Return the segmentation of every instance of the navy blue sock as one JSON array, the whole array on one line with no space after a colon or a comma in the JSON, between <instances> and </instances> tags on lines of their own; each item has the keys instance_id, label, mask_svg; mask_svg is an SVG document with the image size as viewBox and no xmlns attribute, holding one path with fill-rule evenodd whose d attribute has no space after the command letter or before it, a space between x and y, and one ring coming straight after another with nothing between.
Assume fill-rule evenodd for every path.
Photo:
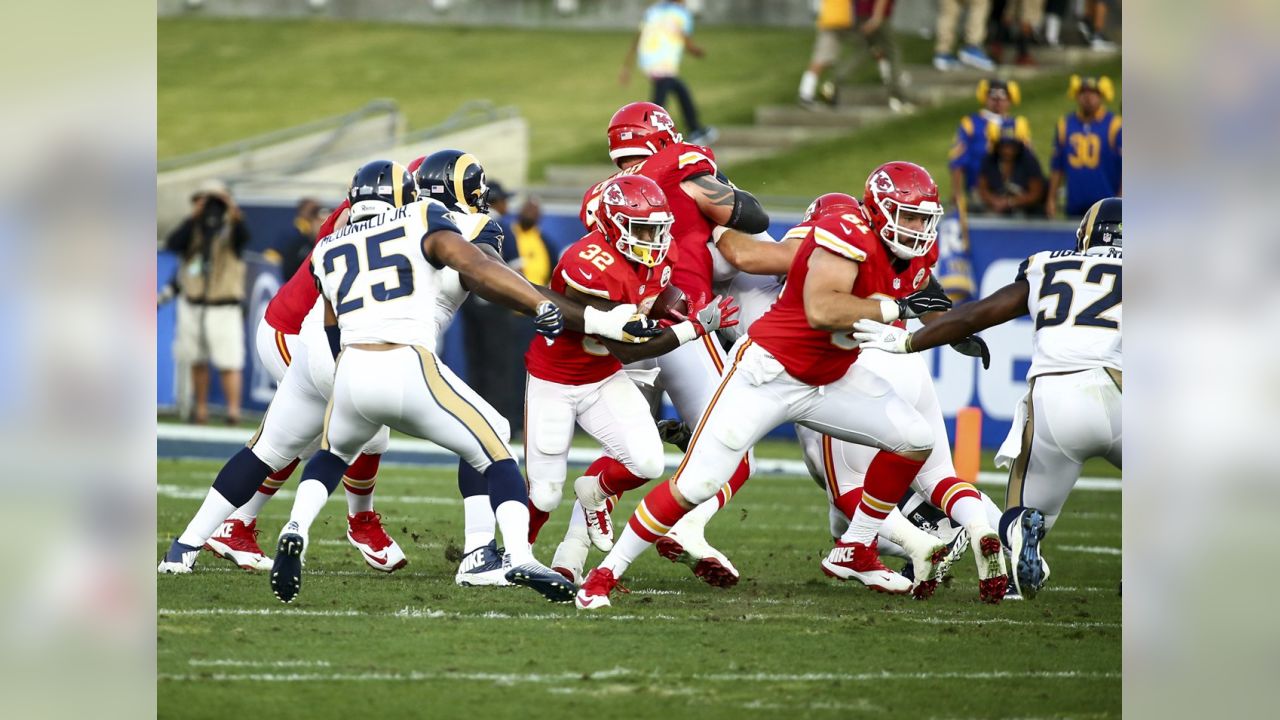
<instances>
[{"instance_id":1,"label":"navy blue sock","mask_svg":"<svg viewBox=\"0 0 1280 720\"><path fill-rule=\"evenodd\" d=\"M458 470L458 486L461 496L465 498L488 494L489 485L485 475L481 473L464 460L460 460Z\"/></svg>"},{"instance_id":2,"label":"navy blue sock","mask_svg":"<svg viewBox=\"0 0 1280 720\"><path fill-rule=\"evenodd\" d=\"M507 459L491 464L484 474L491 506L495 511L503 502L514 501L523 504L528 504L528 496L526 484L517 464L513 459Z\"/></svg>"},{"instance_id":3,"label":"navy blue sock","mask_svg":"<svg viewBox=\"0 0 1280 720\"><path fill-rule=\"evenodd\" d=\"M338 456L326 450L320 450L310 459L304 468L301 479L313 479L322 482L329 493L333 493L340 483L343 475L348 468L348 464L342 461Z\"/></svg>"},{"instance_id":4,"label":"navy blue sock","mask_svg":"<svg viewBox=\"0 0 1280 720\"><path fill-rule=\"evenodd\" d=\"M220 470L213 484L213 488L235 507L240 507L250 500L259 487L272 471L270 467L255 455L249 447L243 447Z\"/></svg>"}]
</instances>

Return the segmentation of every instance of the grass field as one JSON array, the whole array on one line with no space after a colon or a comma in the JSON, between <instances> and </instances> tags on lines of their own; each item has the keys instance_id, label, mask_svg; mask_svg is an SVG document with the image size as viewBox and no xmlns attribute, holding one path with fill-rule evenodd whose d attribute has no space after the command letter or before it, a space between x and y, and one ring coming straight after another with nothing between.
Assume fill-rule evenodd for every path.
<instances>
[{"instance_id":1,"label":"grass field","mask_svg":"<svg viewBox=\"0 0 1280 720\"><path fill-rule=\"evenodd\" d=\"M451 584L462 526L453 470L387 468L381 477L378 505L388 528L409 554L410 566L390 577L369 571L344 539L343 500L335 499L313 529L302 595L289 607L272 597L265 574L246 574L206 553L193 576L158 578L158 709L161 718L292 717L618 717L711 718L832 717L1118 717L1121 705L1120 492L1076 490L1047 547L1054 574L1037 600L991 606L979 604L968 556L955 580L926 603L876 594L824 578L817 564L829 547L824 496L807 478L756 477L712 524L707 537L732 557L744 575L741 584L729 592L706 587L680 567L649 553L636 562L611 610L590 616L518 588L462 590ZM184 525L219 466L212 462L160 460L157 554ZM261 518L263 546L270 546L289 509L290 496L283 491ZM564 528L564 510L546 527L536 552L547 560ZM615 517L626 518L639 496L625 498Z\"/></svg>"}]
</instances>

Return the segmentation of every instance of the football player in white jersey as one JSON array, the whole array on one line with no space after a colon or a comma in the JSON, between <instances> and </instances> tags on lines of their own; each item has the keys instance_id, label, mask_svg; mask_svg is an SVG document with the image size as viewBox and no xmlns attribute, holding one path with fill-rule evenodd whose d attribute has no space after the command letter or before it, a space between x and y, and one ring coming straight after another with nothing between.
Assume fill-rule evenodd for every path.
<instances>
[{"instance_id":1,"label":"football player in white jersey","mask_svg":"<svg viewBox=\"0 0 1280 720\"><path fill-rule=\"evenodd\" d=\"M313 255L313 267L325 306L325 326L336 362L333 393L325 419L321 450L306 464L290 518L281 534L271 574L271 587L280 600L291 603L301 587L301 560L310 526L359 448L385 425L434 441L458 453L485 476L498 523L514 566L507 574L508 581L530 587L551 600L570 601L576 587L535 560L527 540L528 512L526 484L506 442L494 427L498 413L440 363L431 350L435 344L434 316L444 267L454 267L470 288L487 298L534 316L537 332L552 338L562 330L566 320L560 308L505 265L495 262L461 236L443 204L429 199L417 201L417 185L403 166L389 161L375 161L360 168L351 185L351 224L320 241Z\"/></svg>"},{"instance_id":2,"label":"football player in white jersey","mask_svg":"<svg viewBox=\"0 0 1280 720\"><path fill-rule=\"evenodd\" d=\"M407 168L413 175L421 196L439 201L451 211L450 217L458 226L462 235L496 261L502 262L502 244L505 240L501 226L488 215L488 187L484 168L476 156L460 150L445 149L414 160ZM455 576L455 583L464 587L510 585L504 576L510 568L496 544L496 521L488 495L488 484L484 476L464 459L459 459L458 484L464 505L463 555ZM469 287L454 268L446 267L440 273L441 283L433 318L437 338L441 338L470 294ZM504 417L496 416L493 425L505 443L510 441L510 424Z\"/></svg>"},{"instance_id":3,"label":"football player in white jersey","mask_svg":"<svg viewBox=\"0 0 1280 720\"><path fill-rule=\"evenodd\" d=\"M1015 583L1024 597L1033 598L1046 579L1048 569L1040 554L1040 542L1057 519L1086 459L1102 456L1118 468L1122 466L1122 199L1109 197L1092 205L1077 230L1077 248L1073 251L1042 251L1023 262L1015 281L982 300L959 307L913 333L867 320L856 323L854 336L865 347L905 353L934 347L1028 314L1035 318L1034 348L1023 425L1013 429L1021 434L1021 447L1010 473L1000 534L1016 563Z\"/></svg>"}]
</instances>

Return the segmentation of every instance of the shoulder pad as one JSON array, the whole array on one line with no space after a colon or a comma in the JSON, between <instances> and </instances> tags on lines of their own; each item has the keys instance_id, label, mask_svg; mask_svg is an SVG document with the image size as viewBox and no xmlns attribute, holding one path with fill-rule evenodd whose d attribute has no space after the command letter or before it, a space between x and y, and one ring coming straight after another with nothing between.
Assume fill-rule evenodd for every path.
<instances>
[{"instance_id":1,"label":"shoulder pad","mask_svg":"<svg viewBox=\"0 0 1280 720\"><path fill-rule=\"evenodd\" d=\"M855 212L825 217L813 224L813 233L815 241L819 246L838 255L859 262L864 261L875 249L878 242L864 219Z\"/></svg>"}]
</instances>

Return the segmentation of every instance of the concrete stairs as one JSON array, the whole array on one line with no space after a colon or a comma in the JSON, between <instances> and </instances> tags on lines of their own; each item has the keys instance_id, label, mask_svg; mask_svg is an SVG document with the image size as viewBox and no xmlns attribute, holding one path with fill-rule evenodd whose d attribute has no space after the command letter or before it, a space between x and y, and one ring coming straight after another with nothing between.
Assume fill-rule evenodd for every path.
<instances>
[{"instance_id":1,"label":"concrete stairs","mask_svg":"<svg viewBox=\"0 0 1280 720\"><path fill-rule=\"evenodd\" d=\"M719 127L720 136L713 146L719 165L731 173L733 165L782 154L801 145L852 134L866 127L889 121L899 116L888 108L888 92L879 84L841 86L838 106L809 109L796 104L759 106L755 108L753 125ZM903 66L909 80L907 91L911 102L922 109L968 99L976 106L974 91L979 80L993 75L1023 81L1116 56L1118 52L1097 52L1081 47L1047 48L1034 48L1037 65L1032 67L1002 66L993 74L966 68L945 72L923 64ZM548 166L544 183L527 189L549 203L577 205L586 189L614 172L615 168L607 162L597 164Z\"/></svg>"}]
</instances>

